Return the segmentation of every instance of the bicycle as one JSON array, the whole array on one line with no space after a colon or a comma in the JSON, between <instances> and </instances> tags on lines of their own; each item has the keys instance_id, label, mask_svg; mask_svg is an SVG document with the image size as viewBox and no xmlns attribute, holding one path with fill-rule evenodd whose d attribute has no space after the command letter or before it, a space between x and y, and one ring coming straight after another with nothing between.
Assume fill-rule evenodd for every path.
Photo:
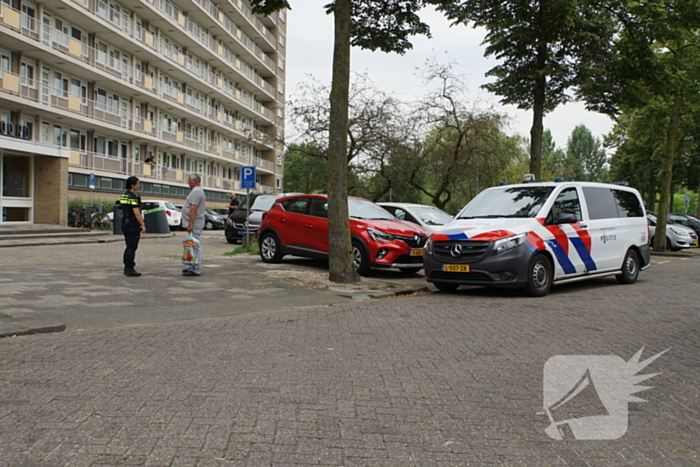
<instances>
[{"instance_id":1,"label":"bicycle","mask_svg":"<svg viewBox=\"0 0 700 467\"><path fill-rule=\"evenodd\" d=\"M90 222L85 210L86 206L85 205L76 208L72 208L69 212L68 217L68 226L72 227L81 228L90 228Z\"/></svg>"},{"instance_id":2,"label":"bicycle","mask_svg":"<svg viewBox=\"0 0 700 467\"><path fill-rule=\"evenodd\" d=\"M113 224L112 219L110 219L109 214L104 212L105 210L103 205L89 205L88 208L89 212L91 212L90 217L90 228L93 230L112 230Z\"/></svg>"}]
</instances>

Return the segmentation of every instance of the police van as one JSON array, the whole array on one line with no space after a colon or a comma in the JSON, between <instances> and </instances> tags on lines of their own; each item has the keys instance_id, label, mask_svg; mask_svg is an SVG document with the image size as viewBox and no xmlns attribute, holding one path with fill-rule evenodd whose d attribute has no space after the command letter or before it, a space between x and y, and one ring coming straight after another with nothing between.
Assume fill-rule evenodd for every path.
<instances>
[{"instance_id":1,"label":"police van","mask_svg":"<svg viewBox=\"0 0 700 467\"><path fill-rule=\"evenodd\" d=\"M521 288L530 296L545 296L554 284L612 275L622 284L631 284L637 281L640 270L646 269L650 263L649 233L645 210L640 195L635 189L621 185L581 182L553 182L549 183L527 183L494 187L482 191L443 229L432 234L426 246L424 265L426 279L442 291L454 291L461 285L476 285Z\"/></svg>"}]
</instances>

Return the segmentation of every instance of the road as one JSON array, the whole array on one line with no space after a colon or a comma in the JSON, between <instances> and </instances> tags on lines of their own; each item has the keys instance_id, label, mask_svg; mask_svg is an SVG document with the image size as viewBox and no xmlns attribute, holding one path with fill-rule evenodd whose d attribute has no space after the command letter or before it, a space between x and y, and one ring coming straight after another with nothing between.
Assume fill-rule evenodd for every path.
<instances>
[{"instance_id":1,"label":"road","mask_svg":"<svg viewBox=\"0 0 700 467\"><path fill-rule=\"evenodd\" d=\"M382 300L350 300L310 281L323 265L301 261L286 262L266 277L258 261L221 258L217 252L232 249L215 238L205 239L206 272L194 286L179 275L177 239L145 240L137 255L142 278L126 278L120 274L120 245L101 244L42 250L38 247L2 250L1 312L12 319L20 313L60 316L73 321L63 333L0 339L0 466L272 466L643 465L700 465L700 307L697 290L699 259L658 258L636 285L622 286L610 278L555 287L548 297L533 299L511 292L476 288ZM570 439L572 434L563 429L564 440L553 440L545 431L551 423L544 410L545 385L557 382L574 388L580 375L574 371L582 358L633 365L635 353L644 348L641 360L670 349L638 373L657 375L639 385L652 388L635 395L648 402L628 402L630 371L607 374L591 366L589 386L560 408L548 405L552 415L604 405L599 433L603 440ZM275 306L244 309L244 304L280 295ZM568 361L568 369L546 367L551 358ZM395 273L383 272L379 279L400 282ZM303 305L294 302L301 297L319 302Z\"/></svg>"}]
</instances>

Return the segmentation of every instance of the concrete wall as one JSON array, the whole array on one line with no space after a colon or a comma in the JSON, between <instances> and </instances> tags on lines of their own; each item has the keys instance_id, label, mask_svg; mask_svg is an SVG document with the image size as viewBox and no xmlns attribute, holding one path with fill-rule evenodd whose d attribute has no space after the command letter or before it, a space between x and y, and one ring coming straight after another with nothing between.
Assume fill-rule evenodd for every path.
<instances>
[{"instance_id":1,"label":"concrete wall","mask_svg":"<svg viewBox=\"0 0 700 467\"><path fill-rule=\"evenodd\" d=\"M68 159L46 156L34 155L34 223L41 224L56 224L65 226L67 222L68 178Z\"/></svg>"}]
</instances>

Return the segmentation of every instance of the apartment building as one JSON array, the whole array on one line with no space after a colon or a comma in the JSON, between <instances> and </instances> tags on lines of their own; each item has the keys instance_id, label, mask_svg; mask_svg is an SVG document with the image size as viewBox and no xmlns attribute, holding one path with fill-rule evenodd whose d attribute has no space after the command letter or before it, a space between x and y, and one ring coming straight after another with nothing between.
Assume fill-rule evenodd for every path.
<instances>
[{"instance_id":1,"label":"apartment building","mask_svg":"<svg viewBox=\"0 0 700 467\"><path fill-rule=\"evenodd\" d=\"M0 0L0 209L0 223L66 223L69 197L117 199L130 175L140 177L143 197L181 201L188 194L187 173L199 173L209 201L225 203L230 192L240 190L240 167L257 166L258 192L274 192L282 190L282 137L284 130L286 12L269 17L254 16L247 0L90 0Z\"/></svg>"}]
</instances>

